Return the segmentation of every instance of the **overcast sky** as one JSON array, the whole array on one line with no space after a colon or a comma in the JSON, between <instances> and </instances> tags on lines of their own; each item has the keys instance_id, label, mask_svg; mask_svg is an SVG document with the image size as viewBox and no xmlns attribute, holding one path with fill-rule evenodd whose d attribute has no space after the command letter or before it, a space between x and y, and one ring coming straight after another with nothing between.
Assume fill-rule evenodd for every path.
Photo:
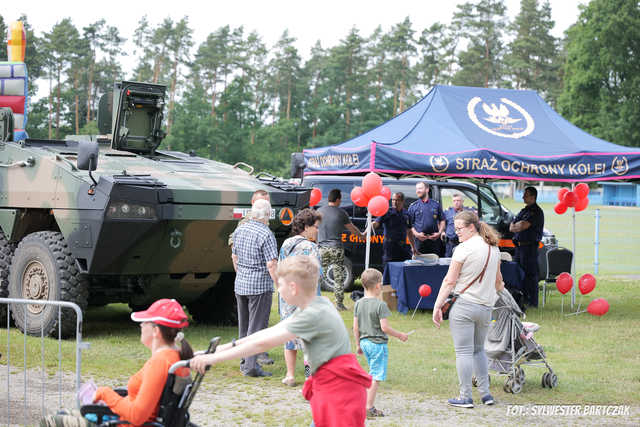
<instances>
[{"instance_id":1,"label":"overcast sky","mask_svg":"<svg viewBox=\"0 0 640 427\"><path fill-rule=\"evenodd\" d=\"M49 31L55 23L68 16L79 29L102 18L110 25L118 27L122 36L130 40L140 18L146 14L151 24L155 25L168 16L176 21L186 14L193 30L195 46L204 41L207 35L216 29L227 24L233 27L244 26L247 31L255 30L262 36L265 43L270 46L277 40L285 29L289 29L290 34L298 39L296 44L302 56L306 58L311 47L319 39L324 47L334 46L354 26L358 28L362 36L368 36L380 24L385 31L408 16L418 33L435 22L449 23L459 1L455 0L297 0L203 0L105 0L7 0L2 2L0 13L7 22L14 21L24 12L37 33ZM551 0L552 16L556 24L553 34L558 37L578 18L578 5L586 2L577 0ZM511 19L519 12L520 0L505 0L508 14Z\"/></svg>"}]
</instances>

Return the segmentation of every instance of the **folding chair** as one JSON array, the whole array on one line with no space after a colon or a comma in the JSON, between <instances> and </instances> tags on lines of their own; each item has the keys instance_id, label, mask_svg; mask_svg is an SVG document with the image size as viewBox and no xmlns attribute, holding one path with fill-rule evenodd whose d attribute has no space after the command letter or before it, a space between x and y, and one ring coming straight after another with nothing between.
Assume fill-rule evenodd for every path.
<instances>
[{"instance_id":1,"label":"folding chair","mask_svg":"<svg viewBox=\"0 0 640 427\"><path fill-rule=\"evenodd\" d=\"M160 401L157 415L154 421L143 424L144 426L165 427L198 427L190 421L189 408L205 374L197 373L192 382L191 375L184 377L174 374L180 367L189 367L189 360L181 360L170 367L167 378ZM103 405L83 405L80 409L82 415L95 414L97 418L97 424L102 427L131 424L127 421L112 418L116 416L109 408ZM209 354L215 352L217 346L220 341L220 336L211 339L207 350L199 353ZM126 389L119 388L114 390L123 397L127 395Z\"/></svg>"},{"instance_id":2,"label":"folding chair","mask_svg":"<svg viewBox=\"0 0 640 427\"><path fill-rule=\"evenodd\" d=\"M539 277L542 282L542 293L543 291L542 306L545 306L547 293L553 288L547 288L547 284L555 283L557 276L564 272L571 273L573 254L570 250L562 247L552 248L546 248L546 247L539 251L538 261L539 273Z\"/></svg>"}]
</instances>

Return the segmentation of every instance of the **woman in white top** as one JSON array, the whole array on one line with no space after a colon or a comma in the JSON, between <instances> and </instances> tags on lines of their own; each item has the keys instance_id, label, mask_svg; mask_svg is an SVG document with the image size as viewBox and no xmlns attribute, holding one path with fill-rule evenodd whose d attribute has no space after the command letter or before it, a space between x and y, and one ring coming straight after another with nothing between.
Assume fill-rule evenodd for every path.
<instances>
[{"instance_id":1,"label":"woman in white top","mask_svg":"<svg viewBox=\"0 0 640 427\"><path fill-rule=\"evenodd\" d=\"M498 247L498 236L495 230L485 223L480 221L474 211L463 211L454 217L455 231L461 243L454 251L449 270L442 283L433 311L433 321L439 327L442 322L442 305L451 292L458 294L471 284L459 297L449 312L450 327L456 354L456 364L460 385L460 397L448 400L449 405L469 408L473 408L472 391L472 376L475 372L483 403L490 405L495 401L489 392L488 363L484 346L491 318L491 311L497 296L497 292L503 289L504 285L500 271L500 255Z\"/></svg>"}]
</instances>

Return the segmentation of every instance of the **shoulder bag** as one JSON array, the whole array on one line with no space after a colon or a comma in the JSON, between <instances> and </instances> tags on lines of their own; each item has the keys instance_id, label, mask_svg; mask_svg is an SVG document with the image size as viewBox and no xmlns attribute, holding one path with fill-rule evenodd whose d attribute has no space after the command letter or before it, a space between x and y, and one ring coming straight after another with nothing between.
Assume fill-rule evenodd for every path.
<instances>
[{"instance_id":1,"label":"shoulder bag","mask_svg":"<svg viewBox=\"0 0 640 427\"><path fill-rule=\"evenodd\" d=\"M473 280L458 294L451 292L445 300L441 308L443 320L447 320L449 318L449 314L452 307L459 297L462 294L474 283L479 280L481 281L485 273L491 253L491 245L488 245L488 255L484 265L483 269L479 275Z\"/></svg>"}]
</instances>

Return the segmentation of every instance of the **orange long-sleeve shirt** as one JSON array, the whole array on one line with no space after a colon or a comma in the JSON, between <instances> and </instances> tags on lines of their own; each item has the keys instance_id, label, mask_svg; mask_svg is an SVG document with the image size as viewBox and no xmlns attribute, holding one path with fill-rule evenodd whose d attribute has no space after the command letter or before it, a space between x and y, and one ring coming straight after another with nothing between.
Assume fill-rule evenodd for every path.
<instances>
[{"instance_id":1,"label":"orange long-sleeve shirt","mask_svg":"<svg viewBox=\"0 0 640 427\"><path fill-rule=\"evenodd\" d=\"M104 401L109 408L122 419L127 421L135 426L139 426L148 421L153 421L157 414L158 406L168 375L168 371L171 365L180 360L179 353L172 349L164 349L157 352L144 364L143 368L133 375L129 380L127 385L128 395L124 398L108 387L98 387L95 396L95 401ZM188 369L182 368L175 373L179 375L188 375Z\"/></svg>"}]
</instances>

